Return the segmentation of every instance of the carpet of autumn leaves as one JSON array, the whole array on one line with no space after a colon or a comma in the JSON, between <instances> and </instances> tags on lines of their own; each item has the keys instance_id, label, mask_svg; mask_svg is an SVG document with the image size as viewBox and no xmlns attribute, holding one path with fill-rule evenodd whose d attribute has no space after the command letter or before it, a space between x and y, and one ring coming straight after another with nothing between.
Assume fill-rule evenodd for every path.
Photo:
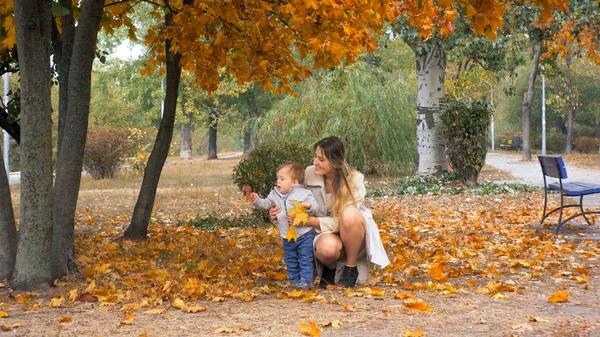
<instances>
[{"instance_id":1,"label":"carpet of autumn leaves","mask_svg":"<svg viewBox=\"0 0 600 337\"><path fill-rule=\"evenodd\" d=\"M314 335L330 336L592 336L600 334L598 259L600 244L577 236L578 240L536 233L531 224L539 221L543 195L538 192L512 195L473 196L414 196L371 198L369 202L379 224L382 237L392 264L384 270L373 270L370 282L351 290L336 289L301 291L288 288L279 235L273 227L213 229L201 229L178 225L182 210L171 210L175 217L169 217L169 203L164 200L149 230L149 238L146 242L116 241L128 223L127 215L105 217L101 208L83 209L75 244L81 276L58 280L54 288L36 293L12 292L3 285L0 291L0 323L5 335L26 336L189 336L223 334L250 336ZM239 214L250 211L240 191L229 196L230 208Z\"/></svg>"}]
</instances>

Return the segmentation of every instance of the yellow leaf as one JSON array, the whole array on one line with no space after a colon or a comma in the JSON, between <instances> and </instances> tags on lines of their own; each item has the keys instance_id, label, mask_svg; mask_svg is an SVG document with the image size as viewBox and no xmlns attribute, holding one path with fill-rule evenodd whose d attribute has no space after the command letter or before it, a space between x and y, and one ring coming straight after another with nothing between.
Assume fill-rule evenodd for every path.
<instances>
[{"instance_id":1,"label":"yellow leaf","mask_svg":"<svg viewBox=\"0 0 600 337\"><path fill-rule=\"evenodd\" d=\"M404 292L397 292L394 297L399 299L414 298L414 295L412 293Z\"/></svg>"},{"instance_id":2,"label":"yellow leaf","mask_svg":"<svg viewBox=\"0 0 600 337\"><path fill-rule=\"evenodd\" d=\"M439 282L445 282L448 280L448 276L444 274L443 273L446 267L444 264L439 264L436 266L430 271L429 276L433 279Z\"/></svg>"},{"instance_id":3,"label":"yellow leaf","mask_svg":"<svg viewBox=\"0 0 600 337\"><path fill-rule=\"evenodd\" d=\"M195 313L203 311L206 311L206 308L201 306L187 306L186 308L182 309L182 311L190 313Z\"/></svg>"},{"instance_id":4,"label":"yellow leaf","mask_svg":"<svg viewBox=\"0 0 600 337\"><path fill-rule=\"evenodd\" d=\"M346 310L353 312L357 311L357 308L349 303L350 302L347 302L342 305Z\"/></svg>"},{"instance_id":5,"label":"yellow leaf","mask_svg":"<svg viewBox=\"0 0 600 337\"><path fill-rule=\"evenodd\" d=\"M548 301L555 303L559 303L566 302L569 300L569 295L567 292L563 292L559 290L557 293L551 295L548 299Z\"/></svg>"},{"instance_id":6,"label":"yellow leaf","mask_svg":"<svg viewBox=\"0 0 600 337\"><path fill-rule=\"evenodd\" d=\"M413 332L408 330L404 332L403 337L419 337L423 336L423 332L421 328L419 328Z\"/></svg>"},{"instance_id":7,"label":"yellow leaf","mask_svg":"<svg viewBox=\"0 0 600 337\"><path fill-rule=\"evenodd\" d=\"M8 313L4 312L5 311L0 311L0 318L4 318L9 316Z\"/></svg>"},{"instance_id":8,"label":"yellow leaf","mask_svg":"<svg viewBox=\"0 0 600 337\"><path fill-rule=\"evenodd\" d=\"M53 307L59 307L63 305L65 300L63 297L59 297L61 298L52 298L48 304L48 306Z\"/></svg>"},{"instance_id":9,"label":"yellow leaf","mask_svg":"<svg viewBox=\"0 0 600 337\"><path fill-rule=\"evenodd\" d=\"M120 325L131 325L133 324L133 320L124 320L120 322Z\"/></svg>"},{"instance_id":10,"label":"yellow leaf","mask_svg":"<svg viewBox=\"0 0 600 337\"><path fill-rule=\"evenodd\" d=\"M147 315L158 315L162 314L166 312L166 308L161 308L163 309L153 309L142 312Z\"/></svg>"},{"instance_id":11,"label":"yellow leaf","mask_svg":"<svg viewBox=\"0 0 600 337\"><path fill-rule=\"evenodd\" d=\"M338 320L334 320L336 321L332 321L323 323L320 323L318 324L324 327L328 327L330 326L335 329L339 329L342 327L342 323Z\"/></svg>"},{"instance_id":12,"label":"yellow leaf","mask_svg":"<svg viewBox=\"0 0 600 337\"><path fill-rule=\"evenodd\" d=\"M291 215L295 215L293 223L293 225L303 225L307 223L308 219L308 215L306 212L306 208L303 207L299 202L295 200L291 200L295 208L292 209L287 212Z\"/></svg>"},{"instance_id":13,"label":"yellow leaf","mask_svg":"<svg viewBox=\"0 0 600 337\"><path fill-rule=\"evenodd\" d=\"M310 336L320 336L321 331L313 321L309 320L308 323L300 322L300 330L303 335Z\"/></svg>"},{"instance_id":14,"label":"yellow leaf","mask_svg":"<svg viewBox=\"0 0 600 337\"><path fill-rule=\"evenodd\" d=\"M71 323L72 321L72 317L68 316L64 316L59 319L60 324L61 323Z\"/></svg>"},{"instance_id":15,"label":"yellow leaf","mask_svg":"<svg viewBox=\"0 0 600 337\"><path fill-rule=\"evenodd\" d=\"M178 309L183 310L187 306L184 301L179 298L176 298L172 305L174 307Z\"/></svg>"},{"instance_id":16,"label":"yellow leaf","mask_svg":"<svg viewBox=\"0 0 600 337\"><path fill-rule=\"evenodd\" d=\"M290 225L287 232L286 239L289 241L295 241L297 240L297 236L293 225Z\"/></svg>"},{"instance_id":17,"label":"yellow leaf","mask_svg":"<svg viewBox=\"0 0 600 337\"><path fill-rule=\"evenodd\" d=\"M433 311L428 304L424 303L422 300L418 299L410 298L411 299L407 299L401 303L406 307L406 308L414 310L423 311Z\"/></svg>"},{"instance_id":18,"label":"yellow leaf","mask_svg":"<svg viewBox=\"0 0 600 337\"><path fill-rule=\"evenodd\" d=\"M528 321L531 322L545 323L550 322L549 320L532 316L529 316Z\"/></svg>"}]
</instances>

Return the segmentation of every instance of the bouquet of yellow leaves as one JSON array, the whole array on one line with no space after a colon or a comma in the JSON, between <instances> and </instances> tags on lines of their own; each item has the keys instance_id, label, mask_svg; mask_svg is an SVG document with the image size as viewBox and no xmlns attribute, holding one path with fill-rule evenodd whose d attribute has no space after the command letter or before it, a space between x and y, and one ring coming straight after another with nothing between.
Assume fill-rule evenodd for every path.
<instances>
[{"instance_id":1,"label":"bouquet of yellow leaves","mask_svg":"<svg viewBox=\"0 0 600 337\"><path fill-rule=\"evenodd\" d=\"M294 228L297 225L305 225L308 220L308 215L306 212L306 208L299 202L295 200L291 200L295 208L289 210L288 215L295 215L293 223L289 226L286 237L287 241L297 241L297 236Z\"/></svg>"}]
</instances>

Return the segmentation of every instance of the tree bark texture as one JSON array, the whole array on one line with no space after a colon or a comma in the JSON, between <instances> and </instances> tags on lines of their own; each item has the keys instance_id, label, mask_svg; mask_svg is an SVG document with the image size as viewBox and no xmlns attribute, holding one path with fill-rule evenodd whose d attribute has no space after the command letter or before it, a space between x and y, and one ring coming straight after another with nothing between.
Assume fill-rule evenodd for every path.
<instances>
[{"instance_id":1,"label":"tree bark texture","mask_svg":"<svg viewBox=\"0 0 600 337\"><path fill-rule=\"evenodd\" d=\"M257 144L255 144L255 140L257 137L253 134L257 134L257 130L249 124L247 123L246 127L244 131L243 144L243 156L248 155L252 150L256 148ZM256 105L256 99L253 93L250 93L247 98L248 112L248 121L251 121L254 116L258 116L258 113Z\"/></svg>"},{"instance_id":2,"label":"tree bark texture","mask_svg":"<svg viewBox=\"0 0 600 337\"><path fill-rule=\"evenodd\" d=\"M531 37L530 44L532 49L533 65L532 73L530 74L528 88L524 95L522 107L522 132L523 150L522 159L527 161L531 159L530 125L532 104L535 93L535 83L538 73L539 64L542 48L541 41Z\"/></svg>"},{"instance_id":3,"label":"tree bark texture","mask_svg":"<svg viewBox=\"0 0 600 337\"><path fill-rule=\"evenodd\" d=\"M430 175L439 174L447 171L445 155L445 148L442 133L440 115L444 107L444 97L446 62L446 54L442 47L432 43L425 54L416 54L417 94L417 173Z\"/></svg>"},{"instance_id":4,"label":"tree bark texture","mask_svg":"<svg viewBox=\"0 0 600 337\"><path fill-rule=\"evenodd\" d=\"M565 154L571 154L572 150L573 138L573 132L574 120L578 104L577 103L577 95L574 82L573 75L573 71L571 67L572 63L572 59L573 55L570 53L566 53L566 82L567 90L569 101L568 107L567 122L567 133L565 150Z\"/></svg>"},{"instance_id":5,"label":"tree bark texture","mask_svg":"<svg viewBox=\"0 0 600 337\"><path fill-rule=\"evenodd\" d=\"M186 160L192 159L192 138L191 125L193 116L192 112L185 115L187 122L181 125L181 143L180 158L183 159L188 159Z\"/></svg>"},{"instance_id":6,"label":"tree bark texture","mask_svg":"<svg viewBox=\"0 0 600 337\"><path fill-rule=\"evenodd\" d=\"M172 42L168 39L165 45L166 55L166 86L164 112L154 146L145 169L141 189L134 210L131 222L123 236L124 239L140 240L145 240L147 236L147 230L150 219L158 185L163 166L168 155L173 133L179 85L181 74L181 54L170 51ZM171 15L167 13L166 18L167 25L171 20Z\"/></svg>"},{"instance_id":7,"label":"tree bark texture","mask_svg":"<svg viewBox=\"0 0 600 337\"><path fill-rule=\"evenodd\" d=\"M53 59L58 71L58 122L57 156L59 156L67 113L68 105L68 94L69 72L73 50L75 35L75 24L71 0L59 0L58 3L70 12L61 17L61 24L62 34L59 30L55 20L53 20L52 42L53 52Z\"/></svg>"},{"instance_id":8,"label":"tree bark texture","mask_svg":"<svg viewBox=\"0 0 600 337\"><path fill-rule=\"evenodd\" d=\"M51 282L52 209L53 196L52 191L52 146L50 45L52 23L51 2L46 0L21 0L14 3L14 10L20 70L21 104L21 195L19 239L14 270L10 282L11 288L18 290L25 290L38 288Z\"/></svg>"},{"instance_id":9,"label":"tree bark texture","mask_svg":"<svg viewBox=\"0 0 600 337\"><path fill-rule=\"evenodd\" d=\"M60 201L54 204L53 211L53 277L57 278L77 270L74 253L74 220L80 184L90 108L91 90L91 74L100 22L104 4L104 0L87 0L83 2L74 38L73 47L77 52L72 55L68 72L68 99L67 110L56 167L56 178L54 188L54 200Z\"/></svg>"},{"instance_id":10,"label":"tree bark texture","mask_svg":"<svg viewBox=\"0 0 600 337\"><path fill-rule=\"evenodd\" d=\"M208 120L209 124L208 131L209 138L208 139L208 153L207 160L217 159L217 143L218 121L218 116L215 108L211 108L209 114Z\"/></svg>"},{"instance_id":11,"label":"tree bark texture","mask_svg":"<svg viewBox=\"0 0 600 337\"><path fill-rule=\"evenodd\" d=\"M14 266L17 246L17 235L16 230L8 177L5 169L3 157L0 155L0 241L0 280L9 279L12 274Z\"/></svg>"}]
</instances>

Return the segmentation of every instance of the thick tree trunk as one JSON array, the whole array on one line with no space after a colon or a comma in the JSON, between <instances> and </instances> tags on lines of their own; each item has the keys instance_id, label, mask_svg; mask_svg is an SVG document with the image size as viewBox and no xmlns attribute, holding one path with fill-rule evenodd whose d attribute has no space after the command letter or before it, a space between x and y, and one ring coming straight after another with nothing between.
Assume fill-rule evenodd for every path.
<instances>
[{"instance_id":1,"label":"thick tree trunk","mask_svg":"<svg viewBox=\"0 0 600 337\"><path fill-rule=\"evenodd\" d=\"M192 127L192 123L193 113L186 113L185 116L187 122L181 125L181 143L180 158L188 160L192 158L192 133L191 131Z\"/></svg>"},{"instance_id":2,"label":"thick tree trunk","mask_svg":"<svg viewBox=\"0 0 600 337\"><path fill-rule=\"evenodd\" d=\"M14 266L17 246L17 235L16 230L8 177L6 172L3 158L0 155L0 241L0 280L9 279L12 274Z\"/></svg>"},{"instance_id":3,"label":"thick tree trunk","mask_svg":"<svg viewBox=\"0 0 600 337\"><path fill-rule=\"evenodd\" d=\"M166 57L166 87L164 111L155 143L144 172L143 182L141 188L134 210L131 222L123 236L124 239L140 240L145 240L158 185L163 166L168 155L173 133L179 84L181 73L181 65L180 67L181 53L174 54L171 50L171 41L167 40L165 47ZM171 15L167 13L166 18L167 25L171 20Z\"/></svg>"},{"instance_id":4,"label":"thick tree trunk","mask_svg":"<svg viewBox=\"0 0 600 337\"><path fill-rule=\"evenodd\" d=\"M208 135L209 133L208 146L208 153L207 160L217 159L217 142L218 120L217 114L214 110L209 113L209 130Z\"/></svg>"},{"instance_id":5,"label":"thick tree trunk","mask_svg":"<svg viewBox=\"0 0 600 337\"><path fill-rule=\"evenodd\" d=\"M566 57L566 81L568 97L569 101L567 117L567 133L565 150L565 154L571 154L572 150L573 138L573 132L574 120L577 108L577 100L575 86L571 67L573 54L567 52Z\"/></svg>"},{"instance_id":6,"label":"thick tree trunk","mask_svg":"<svg viewBox=\"0 0 600 337\"><path fill-rule=\"evenodd\" d=\"M73 47L75 36L75 25L72 4L72 0L59 0L58 3L63 7L69 11L69 13L61 16L61 31L59 31L56 21L53 20L52 42L54 63L57 65L58 77L58 122L57 156L59 155L62 142L62 137L64 130L68 106L68 95L69 71L71 64L71 59L73 55Z\"/></svg>"},{"instance_id":7,"label":"thick tree trunk","mask_svg":"<svg viewBox=\"0 0 600 337\"><path fill-rule=\"evenodd\" d=\"M447 171L445 155L445 148L441 128L440 114L444 107L444 86L446 66L446 54L442 47L434 44L433 43L425 54L416 54L416 61L417 83L418 88L417 95L417 173L431 175L436 174L440 174Z\"/></svg>"},{"instance_id":8,"label":"thick tree trunk","mask_svg":"<svg viewBox=\"0 0 600 337\"><path fill-rule=\"evenodd\" d=\"M530 73L528 88L524 95L522 107L522 133L523 149L522 160L531 160L530 124L532 104L535 93L535 83L538 73L539 62L542 49L542 42L532 37L530 39L530 44L532 49L533 59L533 69L531 75Z\"/></svg>"},{"instance_id":9,"label":"thick tree trunk","mask_svg":"<svg viewBox=\"0 0 600 337\"><path fill-rule=\"evenodd\" d=\"M21 195L19 239L14 270L10 282L11 288L17 290L34 289L51 283L52 208L52 180L52 146L50 45L52 23L51 2L46 0L21 0L14 3L14 9L20 70L21 102Z\"/></svg>"},{"instance_id":10,"label":"thick tree trunk","mask_svg":"<svg viewBox=\"0 0 600 337\"><path fill-rule=\"evenodd\" d=\"M104 4L104 0L87 0L83 2L76 30L73 48L77 51L70 59L68 86L67 111L64 128L61 137L62 141L58 152L54 190L54 200L60 201L54 204L53 211L53 254L52 265L53 277L57 278L77 270L75 261L74 244L74 220L80 184L84 152L87 133L91 94L91 73L95 52L98 32Z\"/></svg>"}]
</instances>

